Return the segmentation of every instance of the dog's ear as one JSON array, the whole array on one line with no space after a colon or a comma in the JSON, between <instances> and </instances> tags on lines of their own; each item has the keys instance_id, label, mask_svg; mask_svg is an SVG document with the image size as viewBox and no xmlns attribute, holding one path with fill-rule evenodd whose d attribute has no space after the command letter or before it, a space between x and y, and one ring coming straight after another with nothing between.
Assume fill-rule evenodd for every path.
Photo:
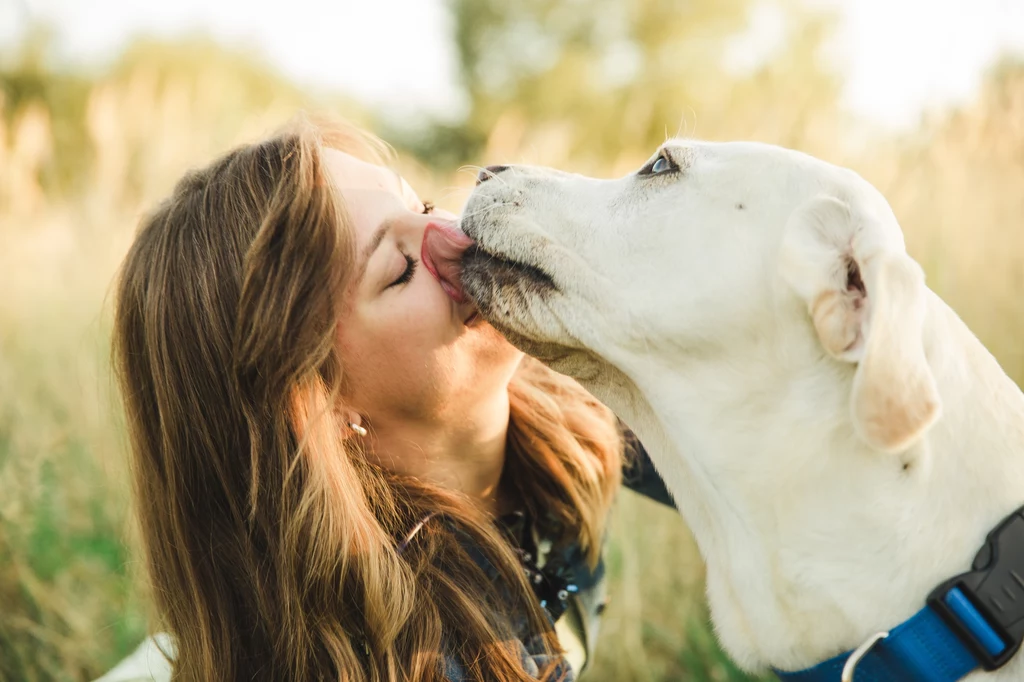
<instances>
[{"instance_id":1,"label":"dog's ear","mask_svg":"<svg viewBox=\"0 0 1024 682\"><path fill-rule=\"evenodd\" d=\"M806 303L821 345L833 357L857 364L851 396L852 421L857 432L871 447L886 452L901 452L916 442L941 415L940 397L924 352L923 333L927 296L923 271L906 253L903 238L893 216L875 217L833 197L819 196L798 207L786 225L780 256L780 271L783 278Z\"/></svg>"}]
</instances>

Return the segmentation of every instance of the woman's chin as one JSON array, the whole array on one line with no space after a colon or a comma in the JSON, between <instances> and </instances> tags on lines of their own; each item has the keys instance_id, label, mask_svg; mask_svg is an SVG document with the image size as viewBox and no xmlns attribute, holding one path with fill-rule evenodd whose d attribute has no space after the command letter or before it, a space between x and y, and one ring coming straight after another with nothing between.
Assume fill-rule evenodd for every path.
<instances>
[{"instance_id":1,"label":"woman's chin","mask_svg":"<svg viewBox=\"0 0 1024 682\"><path fill-rule=\"evenodd\" d=\"M513 369L522 361L524 353L507 340L502 334L483 318L479 318L468 328L480 337L482 342L481 353L485 355L488 363L498 366L507 366Z\"/></svg>"}]
</instances>

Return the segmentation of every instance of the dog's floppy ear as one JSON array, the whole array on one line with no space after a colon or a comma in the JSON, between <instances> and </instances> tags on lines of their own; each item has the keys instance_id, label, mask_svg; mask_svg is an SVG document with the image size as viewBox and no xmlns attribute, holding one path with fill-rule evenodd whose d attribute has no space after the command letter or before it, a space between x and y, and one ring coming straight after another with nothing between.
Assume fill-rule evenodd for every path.
<instances>
[{"instance_id":1,"label":"dog's floppy ear","mask_svg":"<svg viewBox=\"0 0 1024 682\"><path fill-rule=\"evenodd\" d=\"M927 297L923 271L906 253L901 231L892 216L874 216L835 198L823 195L806 202L793 213L786 226L780 256L780 271L784 279L806 303L821 345L833 357L857 364L851 398L852 421L859 435L873 448L892 453L904 451L920 438L941 414L940 397L924 352L923 333Z\"/></svg>"}]
</instances>

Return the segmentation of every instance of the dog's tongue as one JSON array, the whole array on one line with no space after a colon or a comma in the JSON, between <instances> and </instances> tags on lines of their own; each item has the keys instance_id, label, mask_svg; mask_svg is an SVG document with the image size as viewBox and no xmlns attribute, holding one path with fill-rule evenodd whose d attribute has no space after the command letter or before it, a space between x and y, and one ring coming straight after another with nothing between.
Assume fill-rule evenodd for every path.
<instances>
[{"instance_id":1,"label":"dog's tongue","mask_svg":"<svg viewBox=\"0 0 1024 682\"><path fill-rule=\"evenodd\" d=\"M461 265L461 256L474 241L460 230L456 221L432 221L426 226L421 249L421 259L426 268L439 282L448 295L457 302L461 303L467 300L460 283Z\"/></svg>"}]
</instances>

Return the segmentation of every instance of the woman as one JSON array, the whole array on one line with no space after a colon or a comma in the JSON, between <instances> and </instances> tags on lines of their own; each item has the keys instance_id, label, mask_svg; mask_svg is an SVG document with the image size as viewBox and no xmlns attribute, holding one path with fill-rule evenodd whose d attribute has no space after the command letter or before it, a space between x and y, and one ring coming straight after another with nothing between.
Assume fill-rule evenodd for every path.
<instances>
[{"instance_id":1,"label":"woman","mask_svg":"<svg viewBox=\"0 0 1024 682\"><path fill-rule=\"evenodd\" d=\"M174 680L571 680L587 659L602 596L601 548L608 511L623 474L623 438L612 415L574 383L523 357L465 303L455 302L420 262L424 232L451 227L388 166L383 144L354 129L301 122L276 137L235 150L201 171L188 174L142 226L124 262L117 290L114 351L130 431L137 509L158 611L174 642ZM642 455L627 474L632 484L669 504L668 495Z\"/></svg>"}]
</instances>

